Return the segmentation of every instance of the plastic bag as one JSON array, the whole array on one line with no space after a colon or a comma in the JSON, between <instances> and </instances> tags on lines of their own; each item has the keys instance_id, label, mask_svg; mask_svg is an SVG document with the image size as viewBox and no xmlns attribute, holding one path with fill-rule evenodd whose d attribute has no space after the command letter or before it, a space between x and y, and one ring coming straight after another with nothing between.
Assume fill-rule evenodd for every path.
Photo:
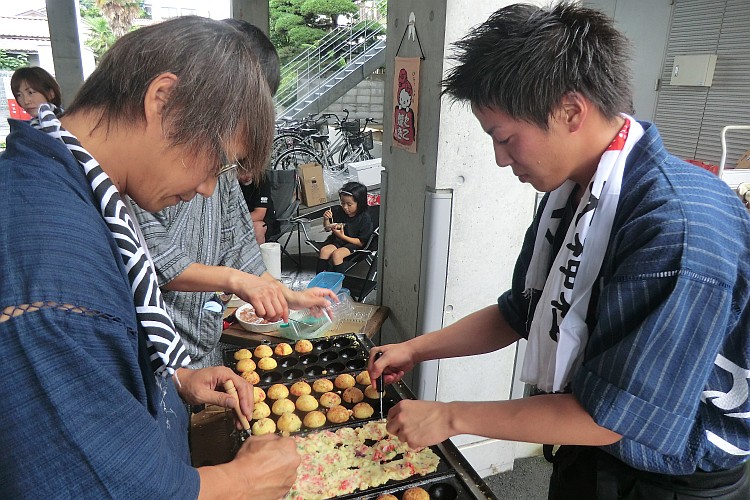
<instances>
[{"instance_id":1,"label":"plastic bag","mask_svg":"<svg viewBox=\"0 0 750 500\"><path fill-rule=\"evenodd\" d=\"M350 173L348 168L336 168L334 169L324 168L323 171L324 184L326 188L326 193L328 201L334 201L339 199L338 193L342 186L348 182L356 180Z\"/></svg>"}]
</instances>

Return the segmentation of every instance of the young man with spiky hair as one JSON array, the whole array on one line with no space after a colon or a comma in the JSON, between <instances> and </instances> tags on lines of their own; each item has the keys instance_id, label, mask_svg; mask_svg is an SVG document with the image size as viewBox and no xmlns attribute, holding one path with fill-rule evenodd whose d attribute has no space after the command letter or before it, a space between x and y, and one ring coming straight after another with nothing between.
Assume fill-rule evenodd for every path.
<instances>
[{"instance_id":1,"label":"young man with spiky hair","mask_svg":"<svg viewBox=\"0 0 750 500\"><path fill-rule=\"evenodd\" d=\"M443 329L402 343L376 348L369 369L372 380L383 374L390 383L421 361L491 352L525 338L528 342L521 378L543 394L520 400L488 402L442 402L402 401L388 413L388 429L413 446L431 445L458 434L561 445L554 457L549 499L750 498L746 461L750 451L750 402L747 397L750 362L750 217L734 193L720 179L667 153L655 125L633 119L626 39L602 13L565 2L545 8L519 4L500 9L456 44L457 62L444 81L445 93L455 101L466 102L493 143L496 163L546 195L526 235L510 288L493 304Z\"/></svg>"}]
</instances>

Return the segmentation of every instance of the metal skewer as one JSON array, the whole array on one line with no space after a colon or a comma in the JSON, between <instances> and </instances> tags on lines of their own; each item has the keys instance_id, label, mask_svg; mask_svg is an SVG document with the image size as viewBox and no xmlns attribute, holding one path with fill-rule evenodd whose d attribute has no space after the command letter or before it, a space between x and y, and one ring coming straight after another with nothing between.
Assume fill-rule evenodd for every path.
<instances>
[{"instance_id":1,"label":"metal skewer","mask_svg":"<svg viewBox=\"0 0 750 500\"><path fill-rule=\"evenodd\" d=\"M376 389L378 393L379 397L379 407L381 421L385 419L383 407L383 402L384 386L383 375L381 371L381 375L377 378L376 383ZM382 356L382 352L377 352L375 355L375 360L378 360Z\"/></svg>"}]
</instances>

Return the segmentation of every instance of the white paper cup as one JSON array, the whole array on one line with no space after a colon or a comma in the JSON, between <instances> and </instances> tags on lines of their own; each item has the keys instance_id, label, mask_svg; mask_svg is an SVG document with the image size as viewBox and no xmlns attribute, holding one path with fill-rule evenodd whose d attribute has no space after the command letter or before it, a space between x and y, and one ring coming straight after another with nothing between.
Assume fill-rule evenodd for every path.
<instances>
[{"instance_id":1,"label":"white paper cup","mask_svg":"<svg viewBox=\"0 0 750 500\"><path fill-rule=\"evenodd\" d=\"M279 243L275 242L268 242L260 245L261 256L265 266L270 275L277 280L281 279L281 248Z\"/></svg>"}]
</instances>

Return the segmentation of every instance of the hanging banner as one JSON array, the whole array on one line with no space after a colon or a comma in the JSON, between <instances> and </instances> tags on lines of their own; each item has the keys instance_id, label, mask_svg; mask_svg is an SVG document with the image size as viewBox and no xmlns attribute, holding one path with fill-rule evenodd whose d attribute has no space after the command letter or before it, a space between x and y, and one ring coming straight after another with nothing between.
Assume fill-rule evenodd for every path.
<instances>
[{"instance_id":1,"label":"hanging banner","mask_svg":"<svg viewBox=\"0 0 750 500\"><path fill-rule=\"evenodd\" d=\"M416 153L417 119L419 104L419 75L421 59L417 57L412 58L396 57L393 91L394 112L393 117L393 132L394 146L398 147L412 153Z\"/></svg>"}]
</instances>

